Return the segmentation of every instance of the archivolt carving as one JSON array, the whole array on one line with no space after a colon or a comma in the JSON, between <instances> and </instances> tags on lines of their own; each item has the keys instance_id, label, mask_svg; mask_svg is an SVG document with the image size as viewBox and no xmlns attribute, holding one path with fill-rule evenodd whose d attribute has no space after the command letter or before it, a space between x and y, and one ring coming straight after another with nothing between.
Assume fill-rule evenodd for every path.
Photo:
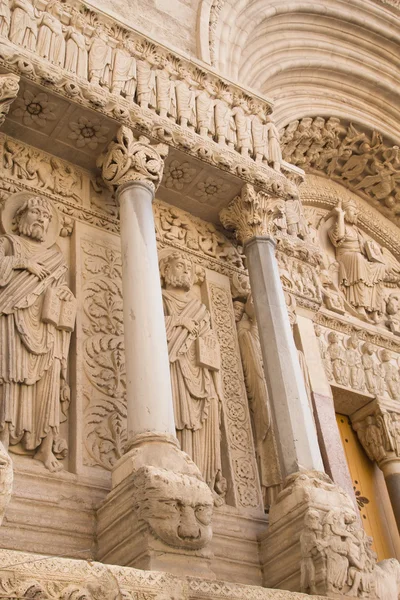
<instances>
[{"instance_id":1,"label":"archivolt carving","mask_svg":"<svg viewBox=\"0 0 400 600\"><path fill-rule=\"evenodd\" d=\"M400 152L398 146L392 146L384 141L380 133L376 131L364 131L350 123L342 122L337 118L308 117L292 122L281 131L281 139L284 159L309 171L322 172L332 179L340 181L344 185L368 200L385 214L390 213L396 220L400 199L398 184L400 177Z\"/></svg>"}]
</instances>

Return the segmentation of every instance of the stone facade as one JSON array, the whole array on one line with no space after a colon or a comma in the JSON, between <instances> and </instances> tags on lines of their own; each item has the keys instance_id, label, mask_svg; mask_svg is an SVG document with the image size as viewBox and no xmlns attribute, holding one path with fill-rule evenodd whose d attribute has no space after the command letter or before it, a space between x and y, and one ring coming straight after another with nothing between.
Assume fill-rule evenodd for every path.
<instances>
[{"instance_id":1,"label":"stone facade","mask_svg":"<svg viewBox=\"0 0 400 600\"><path fill-rule=\"evenodd\" d=\"M397 99L388 107L386 96L394 97L388 57L398 54L396 1L367 0L344 7L341 1L305 2L302 11L285 0L278 6L271 0L214 0L141 3L5 0L0 3L0 510L0 597L71 599L245 598L296 599L298 592L318 596L396 600L400 589L399 541L396 525L400 528L400 277L399 199L400 163ZM384 515L391 529L391 554L380 558L358 512L359 501L335 422L335 412L348 418L371 469L378 468L390 503ZM352 32L358 30L363 67L357 69ZM290 43L293 30L300 40L296 51Z\"/></svg>"}]
</instances>

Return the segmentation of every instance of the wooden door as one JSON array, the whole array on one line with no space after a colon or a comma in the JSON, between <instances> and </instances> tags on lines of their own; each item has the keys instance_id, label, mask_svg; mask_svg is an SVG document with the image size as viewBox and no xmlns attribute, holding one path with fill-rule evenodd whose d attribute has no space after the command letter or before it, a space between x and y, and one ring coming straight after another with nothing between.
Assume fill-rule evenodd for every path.
<instances>
[{"instance_id":1,"label":"wooden door","mask_svg":"<svg viewBox=\"0 0 400 600\"><path fill-rule=\"evenodd\" d=\"M400 542L396 524L382 473L374 462L369 459L361 445L348 417L341 414L336 414L336 418L356 496L362 522L367 534L373 537L375 550L379 560L392 557L398 558L400 553Z\"/></svg>"}]
</instances>

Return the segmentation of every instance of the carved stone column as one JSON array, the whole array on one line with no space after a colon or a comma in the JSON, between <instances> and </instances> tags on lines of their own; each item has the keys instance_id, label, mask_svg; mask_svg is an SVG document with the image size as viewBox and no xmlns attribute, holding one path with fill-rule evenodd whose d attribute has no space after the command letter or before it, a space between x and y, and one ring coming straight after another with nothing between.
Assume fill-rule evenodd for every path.
<instances>
[{"instance_id":1,"label":"carved stone column","mask_svg":"<svg viewBox=\"0 0 400 600\"><path fill-rule=\"evenodd\" d=\"M237 238L243 246L246 255L261 344L266 379L270 398L276 424L277 441L282 473L285 477L302 469L324 471L315 428L288 316L284 294L281 283L275 252L275 243L269 233L271 220L271 205L275 199L263 192L256 193L252 186L245 184L240 195L236 197L227 208L221 211L220 216L221 221L226 228L235 229Z\"/></svg>"},{"instance_id":2,"label":"carved stone column","mask_svg":"<svg viewBox=\"0 0 400 600\"><path fill-rule=\"evenodd\" d=\"M163 173L163 159L167 153L167 147L163 145L154 146L143 136L136 139L128 127L121 127L107 151L98 161L105 183L115 190L120 207L124 328L127 388L128 439L125 456L115 465L112 475L112 490L103 506L98 511L98 527L99 560L147 569L166 570L182 574L195 572L210 577L212 573L209 568L211 553L205 549L212 537L211 523L213 499L210 489L202 479L199 469L179 448L175 430L167 344L163 310L152 202Z\"/></svg>"},{"instance_id":3,"label":"carved stone column","mask_svg":"<svg viewBox=\"0 0 400 600\"><path fill-rule=\"evenodd\" d=\"M14 74L2 74L0 77L0 127L2 126L8 113L11 104L17 96L19 89L19 83L20 77Z\"/></svg>"},{"instance_id":4,"label":"carved stone column","mask_svg":"<svg viewBox=\"0 0 400 600\"><path fill-rule=\"evenodd\" d=\"M363 447L370 459L376 461L384 475L391 503L399 531L400 531L400 408L396 401L382 399L378 398L351 415L352 425Z\"/></svg>"}]
</instances>

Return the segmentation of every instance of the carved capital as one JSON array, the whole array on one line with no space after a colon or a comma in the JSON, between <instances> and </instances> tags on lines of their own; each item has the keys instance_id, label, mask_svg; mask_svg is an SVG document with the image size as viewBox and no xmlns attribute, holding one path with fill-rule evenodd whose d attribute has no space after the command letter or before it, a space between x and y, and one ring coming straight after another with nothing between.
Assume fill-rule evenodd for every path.
<instances>
[{"instance_id":1,"label":"carved capital","mask_svg":"<svg viewBox=\"0 0 400 600\"><path fill-rule=\"evenodd\" d=\"M232 200L227 208L222 209L219 216L222 223L225 228L235 230L236 236L238 240L241 244L245 244L255 237L266 236L270 236L273 220L274 212L272 204L276 207L276 203L271 201L274 199L265 192L256 192L252 185L247 184L242 187L241 193ZM284 204L283 200L279 201Z\"/></svg>"},{"instance_id":2,"label":"carved capital","mask_svg":"<svg viewBox=\"0 0 400 600\"><path fill-rule=\"evenodd\" d=\"M19 89L19 82L20 78L16 75L12 74L5 74L0 76L0 126L2 126L8 113L11 104L17 96Z\"/></svg>"},{"instance_id":3,"label":"carved capital","mask_svg":"<svg viewBox=\"0 0 400 600\"><path fill-rule=\"evenodd\" d=\"M376 461L380 467L388 461L400 459L400 412L389 410L382 401L377 400L372 402L366 407L356 413L352 419L352 425L363 447L370 459Z\"/></svg>"},{"instance_id":4,"label":"carved capital","mask_svg":"<svg viewBox=\"0 0 400 600\"><path fill-rule=\"evenodd\" d=\"M150 140L144 136L134 137L133 132L127 126L121 126L118 131L115 140L111 142L106 152L100 156L96 165L102 169L102 176L107 186L116 189L123 184L135 181L140 181L149 185L154 192L158 189L163 175L164 163L164 159L169 151L165 144L151 145Z\"/></svg>"}]
</instances>

